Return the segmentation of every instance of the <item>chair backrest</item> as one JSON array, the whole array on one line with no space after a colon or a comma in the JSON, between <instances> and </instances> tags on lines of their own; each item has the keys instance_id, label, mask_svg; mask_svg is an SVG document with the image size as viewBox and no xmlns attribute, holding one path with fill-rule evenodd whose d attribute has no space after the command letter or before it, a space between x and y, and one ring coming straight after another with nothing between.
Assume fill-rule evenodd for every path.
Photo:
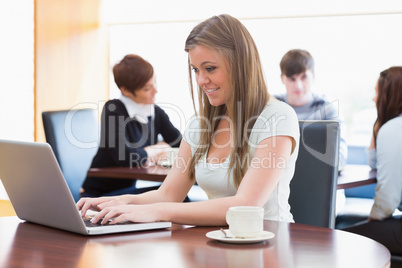
<instances>
[{"instance_id":1,"label":"chair backrest","mask_svg":"<svg viewBox=\"0 0 402 268\"><path fill-rule=\"evenodd\" d=\"M81 109L79 110L47 111L42 113L43 122L46 140L51 146L72 194L75 200L78 201L81 187L98 147L99 133L99 124L96 110L92 109Z\"/></svg>"},{"instance_id":2,"label":"chair backrest","mask_svg":"<svg viewBox=\"0 0 402 268\"><path fill-rule=\"evenodd\" d=\"M300 144L298 157L293 178L290 184L290 194L289 201L295 222L324 227L334 228L335 220L335 212L338 171L339 144L340 127L338 121L322 120L316 121L299 121L300 133Z\"/></svg>"}]
</instances>

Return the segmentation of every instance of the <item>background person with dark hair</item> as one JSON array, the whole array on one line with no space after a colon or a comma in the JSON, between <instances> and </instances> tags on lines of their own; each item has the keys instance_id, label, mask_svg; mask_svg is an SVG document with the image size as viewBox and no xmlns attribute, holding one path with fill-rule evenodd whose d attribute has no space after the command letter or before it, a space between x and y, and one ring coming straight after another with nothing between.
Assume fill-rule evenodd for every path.
<instances>
[{"instance_id":1,"label":"background person with dark hair","mask_svg":"<svg viewBox=\"0 0 402 268\"><path fill-rule=\"evenodd\" d=\"M348 149L345 137L345 125L340 115L338 102L330 102L323 96L313 93L312 87L315 79L314 66L314 59L308 51L299 49L294 49L287 52L282 58L280 63L281 75L281 79L286 88L286 94L274 96L278 99L290 105L295 111L299 120L336 120L341 124L341 128L339 148L339 171L346 165L347 159ZM345 201L345 197L344 190L338 190L336 201L336 214L340 213L344 207Z\"/></svg>"},{"instance_id":2,"label":"background person with dark hair","mask_svg":"<svg viewBox=\"0 0 402 268\"><path fill-rule=\"evenodd\" d=\"M377 110L377 117L373 129L373 138L369 150L369 162L371 167L377 170L377 183L374 201L368 220L344 229L344 230L365 236L377 241L387 247L392 254L398 255L402 255L402 219L401 215L402 205L402 126L402 66L392 67L380 73L375 89L376 93L374 100ZM399 213L393 214L399 210Z\"/></svg>"},{"instance_id":3,"label":"background person with dark hair","mask_svg":"<svg viewBox=\"0 0 402 268\"><path fill-rule=\"evenodd\" d=\"M320 96L312 91L312 87L315 78L314 67L314 59L308 51L299 49L295 49L287 52L283 57L280 63L281 75L281 79L286 88L286 93L274 97L289 104L295 111L299 120L336 120L340 122L341 126L341 132L339 153L339 164L340 170L346 164L348 149L344 133L345 131L345 126L339 112L339 107L333 102L328 101L324 96Z\"/></svg>"},{"instance_id":4,"label":"background person with dark hair","mask_svg":"<svg viewBox=\"0 0 402 268\"><path fill-rule=\"evenodd\" d=\"M91 165L91 168L122 166L138 166L153 162L157 162L159 158L164 156L163 147L179 147L182 137L180 132L170 121L168 116L161 108L154 104L157 91L155 81L153 66L138 55L126 55L121 61L114 66L113 71L115 82L122 94L119 99L110 100L105 104L102 112L101 123L100 145ZM83 192L81 196L92 197L107 195L116 195L130 193L134 194L143 192L155 188L135 188L136 180L132 180L109 178L97 178L87 177L83 184ZM163 138L165 142L158 142L159 133Z\"/></svg>"}]
</instances>

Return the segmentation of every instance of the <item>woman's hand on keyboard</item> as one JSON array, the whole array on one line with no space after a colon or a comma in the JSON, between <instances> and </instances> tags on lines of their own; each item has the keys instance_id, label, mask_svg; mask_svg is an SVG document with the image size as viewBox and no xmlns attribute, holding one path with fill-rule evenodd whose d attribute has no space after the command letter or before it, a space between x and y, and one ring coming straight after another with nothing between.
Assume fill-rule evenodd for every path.
<instances>
[{"instance_id":1,"label":"woman's hand on keyboard","mask_svg":"<svg viewBox=\"0 0 402 268\"><path fill-rule=\"evenodd\" d=\"M124 198L124 194L123 196L100 197L98 198L82 198L78 201L76 205L78 210L81 211L81 215L83 218L86 214L88 210L99 211L103 210L102 209L101 207L106 207L110 206L123 205L128 204L128 200L125 200L128 198Z\"/></svg>"}]
</instances>

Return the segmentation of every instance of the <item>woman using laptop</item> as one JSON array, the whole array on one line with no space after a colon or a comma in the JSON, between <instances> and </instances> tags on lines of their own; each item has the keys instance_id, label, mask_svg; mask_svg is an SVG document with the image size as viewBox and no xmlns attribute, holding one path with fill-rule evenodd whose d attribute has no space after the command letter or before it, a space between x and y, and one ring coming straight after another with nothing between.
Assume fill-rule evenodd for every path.
<instances>
[{"instance_id":1,"label":"woman using laptop","mask_svg":"<svg viewBox=\"0 0 402 268\"><path fill-rule=\"evenodd\" d=\"M258 51L252 37L240 21L228 15L219 15L206 20L195 27L186 40L185 47L188 57L190 80L194 77L198 85L199 114L188 123L175 163L161 187L157 190L137 195L126 195L114 197L82 198L76 205L84 216L89 208L100 212L91 221L105 223L113 217L112 224L128 220L137 222L169 221L181 224L204 225L226 225L225 215L230 206L257 206L265 208L265 219L293 222L288 202L290 181L293 175L299 144L299 130L297 117L293 109L286 104L270 97L265 83ZM197 202L183 203L182 201L195 182L207 193L209 200Z\"/></svg>"}]
</instances>

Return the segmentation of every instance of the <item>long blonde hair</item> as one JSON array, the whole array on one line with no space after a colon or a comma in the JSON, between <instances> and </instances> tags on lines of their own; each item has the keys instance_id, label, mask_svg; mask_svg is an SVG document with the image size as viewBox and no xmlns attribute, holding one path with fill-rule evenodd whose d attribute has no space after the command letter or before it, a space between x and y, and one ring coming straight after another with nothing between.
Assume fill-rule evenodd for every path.
<instances>
[{"instance_id":1,"label":"long blonde hair","mask_svg":"<svg viewBox=\"0 0 402 268\"><path fill-rule=\"evenodd\" d=\"M190 166L191 177L195 177L195 166L200 159L206 154L212 139L211 133L215 132L219 122L219 117L224 116L227 111L227 115L232 120L233 132L233 145L230 154L229 172L233 169L233 177L235 186L238 187L248 168L250 163L249 154L250 149L247 141L252 128L257 118L267 104L270 97L265 83L259 55L257 48L249 32L239 20L228 15L225 14L212 17L199 24L192 30L185 43L185 51L187 52L198 45L203 45L223 56L227 62L229 79L231 87L231 95L230 102L227 107L223 105L215 107L210 104L204 91L198 85L199 116L208 120L200 120L200 129L209 131L201 131L201 137ZM190 85L194 108L195 108L194 91L190 64L189 66Z\"/></svg>"}]
</instances>

